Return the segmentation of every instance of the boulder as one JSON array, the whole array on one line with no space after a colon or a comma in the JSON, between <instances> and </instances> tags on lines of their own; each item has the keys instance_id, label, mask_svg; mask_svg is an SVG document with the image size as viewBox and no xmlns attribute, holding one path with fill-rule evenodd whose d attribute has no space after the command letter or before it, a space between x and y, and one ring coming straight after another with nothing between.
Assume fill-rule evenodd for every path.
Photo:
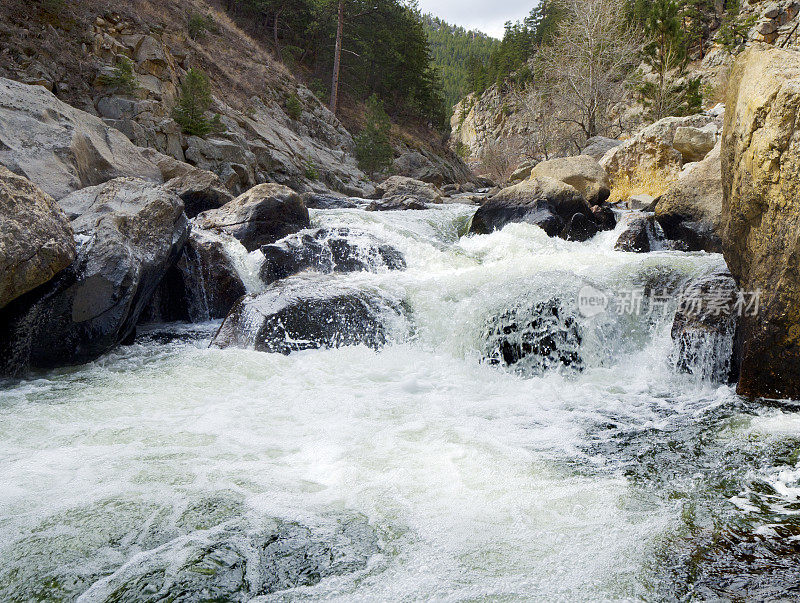
<instances>
[{"instance_id":1,"label":"boulder","mask_svg":"<svg viewBox=\"0 0 800 603\"><path fill-rule=\"evenodd\" d=\"M722 248L719 233L722 208L722 183L720 153L721 142L700 162L692 166L660 197L655 207L655 214L666 235L670 239L683 241L691 251L721 252Z\"/></svg>"},{"instance_id":2,"label":"boulder","mask_svg":"<svg viewBox=\"0 0 800 603\"><path fill-rule=\"evenodd\" d=\"M63 103L41 86L30 86L0 77L0 163L12 171L27 178L57 200L79 189L103 183L118 177L129 176L162 183L161 173L158 167L144 157L139 149L122 133L108 126L100 119Z\"/></svg>"},{"instance_id":3,"label":"boulder","mask_svg":"<svg viewBox=\"0 0 800 603\"><path fill-rule=\"evenodd\" d=\"M301 231L278 242L260 248L266 259L261 270L261 279L268 284L306 270L314 270L322 273L391 270L405 269L406 263L402 253L392 246L385 244L369 233L351 228L340 227Z\"/></svg>"},{"instance_id":4,"label":"boulder","mask_svg":"<svg viewBox=\"0 0 800 603\"><path fill-rule=\"evenodd\" d=\"M798 270L800 218L800 130L796 123L800 112L800 54L791 51L753 47L738 56L731 73L722 147L722 240L725 259L742 292L750 296L760 292L758 308L751 306L741 319L741 365L738 392L747 397L786 398L800 399L800 274Z\"/></svg>"},{"instance_id":5,"label":"boulder","mask_svg":"<svg viewBox=\"0 0 800 603\"><path fill-rule=\"evenodd\" d=\"M677 178L683 166L684 160L682 153L673 146L676 130L681 127L702 128L710 124L718 124L718 117L701 114L687 117L667 117L645 128L630 139L608 151L599 162L605 169L612 185L627 180L633 183L643 178L654 179L667 182Z\"/></svg>"},{"instance_id":6,"label":"boulder","mask_svg":"<svg viewBox=\"0 0 800 603\"><path fill-rule=\"evenodd\" d=\"M52 198L28 180L0 166L0 308L25 293L45 283L71 264L75 257L75 245L72 229L65 214Z\"/></svg>"},{"instance_id":7,"label":"boulder","mask_svg":"<svg viewBox=\"0 0 800 603\"><path fill-rule=\"evenodd\" d=\"M598 161L610 150L622 144L621 140L608 138L600 136L596 136L588 139L586 142L581 154L591 157Z\"/></svg>"},{"instance_id":8,"label":"boulder","mask_svg":"<svg viewBox=\"0 0 800 603\"><path fill-rule=\"evenodd\" d=\"M381 199L386 202L391 202L399 204L404 202L431 203L442 203L442 194L436 187L428 183L402 176L392 176L376 187L375 198Z\"/></svg>"},{"instance_id":9,"label":"boulder","mask_svg":"<svg viewBox=\"0 0 800 603\"><path fill-rule=\"evenodd\" d=\"M539 226L550 236L556 236L563 231L566 223L577 213L591 215L591 210L582 195L573 187L557 180L542 177L529 179L519 184L503 189L484 203L477 211L472 220L470 232L474 234L487 234L501 229L509 223L525 222Z\"/></svg>"},{"instance_id":10,"label":"boulder","mask_svg":"<svg viewBox=\"0 0 800 603\"><path fill-rule=\"evenodd\" d=\"M423 150L413 150L404 153L394 160L392 167L392 172L397 175L411 178L438 186L446 184L453 184L464 183L472 177L469 169L459 157L452 153L445 152L439 155Z\"/></svg>"},{"instance_id":11,"label":"boulder","mask_svg":"<svg viewBox=\"0 0 800 603\"><path fill-rule=\"evenodd\" d=\"M586 155L560 158L538 163L531 171L531 177L547 177L555 179L570 185L579 191L590 205L596 205L606 200L610 195L608 178L604 169L594 158Z\"/></svg>"},{"instance_id":12,"label":"boulder","mask_svg":"<svg viewBox=\"0 0 800 603\"><path fill-rule=\"evenodd\" d=\"M235 303L248 292L230 250L231 246L240 244L232 237L193 228L184 250L176 264L169 269L158 288L144 318L149 322L166 322L177 321L200 322L225 318Z\"/></svg>"},{"instance_id":13,"label":"boulder","mask_svg":"<svg viewBox=\"0 0 800 603\"><path fill-rule=\"evenodd\" d=\"M656 198L646 193L639 193L641 194L632 195L628 201L628 209L635 210L645 210L654 211L649 209L655 205Z\"/></svg>"},{"instance_id":14,"label":"boulder","mask_svg":"<svg viewBox=\"0 0 800 603\"><path fill-rule=\"evenodd\" d=\"M673 147L682 154L684 162L694 162L701 161L716 146L717 142L718 127L713 122L701 128L683 126L676 128L673 139Z\"/></svg>"},{"instance_id":15,"label":"boulder","mask_svg":"<svg viewBox=\"0 0 800 603\"><path fill-rule=\"evenodd\" d=\"M166 272L177 260L189 234L189 224L179 197L160 186L137 179L123 178L76 192L61 201L68 214L73 216L72 225L78 245L77 256L73 263L46 284L14 300L0 312L0 372L16 374L31 368L48 368L83 363L93 360L133 334L139 318Z\"/></svg>"},{"instance_id":16,"label":"boulder","mask_svg":"<svg viewBox=\"0 0 800 603\"><path fill-rule=\"evenodd\" d=\"M196 218L198 228L229 234L241 242L249 252L257 249L261 246L272 243L288 235L310 226L308 210L299 195L287 187L275 184L263 184L255 187L220 208L204 212Z\"/></svg>"},{"instance_id":17,"label":"boulder","mask_svg":"<svg viewBox=\"0 0 800 603\"><path fill-rule=\"evenodd\" d=\"M256 168L258 163L256 155L249 149L245 139L233 140L218 135L205 138L190 136L187 140L187 147L184 153L187 161L199 168L217 173L226 187L236 192L245 191L256 184Z\"/></svg>"},{"instance_id":18,"label":"boulder","mask_svg":"<svg viewBox=\"0 0 800 603\"><path fill-rule=\"evenodd\" d=\"M205 211L222 207L234 199L233 195L225 188L217 175L211 172L195 168L166 182L165 188L177 194L183 201L187 217L192 218Z\"/></svg>"},{"instance_id":19,"label":"boulder","mask_svg":"<svg viewBox=\"0 0 800 603\"><path fill-rule=\"evenodd\" d=\"M738 319L735 309L738 292L737 284L725 266L710 273L692 280L681 293L671 332L673 343L672 360L677 370L715 382L727 383L736 378L736 368L734 362L734 342Z\"/></svg>"},{"instance_id":20,"label":"boulder","mask_svg":"<svg viewBox=\"0 0 800 603\"><path fill-rule=\"evenodd\" d=\"M429 207L424 201L411 197L391 197L391 198L372 201L365 209L367 211L391 211L414 210L424 210Z\"/></svg>"},{"instance_id":21,"label":"boulder","mask_svg":"<svg viewBox=\"0 0 800 603\"><path fill-rule=\"evenodd\" d=\"M534 166L534 164L528 161L526 161L513 172L509 178L509 183L515 183L523 181L529 179Z\"/></svg>"},{"instance_id":22,"label":"boulder","mask_svg":"<svg viewBox=\"0 0 800 603\"><path fill-rule=\"evenodd\" d=\"M349 198L344 196L332 194L309 192L302 195L303 201L308 209L320 209L324 210L331 209L340 209L355 208L359 206Z\"/></svg>"},{"instance_id":23,"label":"boulder","mask_svg":"<svg viewBox=\"0 0 800 603\"><path fill-rule=\"evenodd\" d=\"M596 222L588 218L582 213L576 213L568 220L563 230L559 235L563 240L572 241L583 242L588 240L595 236L600 230Z\"/></svg>"},{"instance_id":24,"label":"boulder","mask_svg":"<svg viewBox=\"0 0 800 603\"><path fill-rule=\"evenodd\" d=\"M652 215L631 215L627 221L627 226L618 239L615 245L614 249L618 251L641 253L648 253L657 249L659 241L664 239Z\"/></svg>"},{"instance_id":25,"label":"boulder","mask_svg":"<svg viewBox=\"0 0 800 603\"><path fill-rule=\"evenodd\" d=\"M287 354L298 350L363 345L377 349L386 344L395 323L405 323L403 310L398 300L391 299L376 291L368 291L322 277L295 277L276 283L260 295L248 295L239 300L223 323L211 344L220 348L237 347L267 352Z\"/></svg>"}]
</instances>

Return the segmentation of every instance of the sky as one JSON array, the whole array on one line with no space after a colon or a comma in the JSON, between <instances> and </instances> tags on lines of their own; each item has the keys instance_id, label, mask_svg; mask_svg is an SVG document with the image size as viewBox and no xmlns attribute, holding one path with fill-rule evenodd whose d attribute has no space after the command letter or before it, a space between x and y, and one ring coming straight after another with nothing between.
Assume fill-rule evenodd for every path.
<instances>
[{"instance_id":1,"label":"sky","mask_svg":"<svg viewBox=\"0 0 800 603\"><path fill-rule=\"evenodd\" d=\"M527 16L537 0L419 0L419 6L423 13L431 13L454 25L459 25L469 29L477 29L497 38L503 38L504 25L505 21L515 21L520 20Z\"/></svg>"}]
</instances>

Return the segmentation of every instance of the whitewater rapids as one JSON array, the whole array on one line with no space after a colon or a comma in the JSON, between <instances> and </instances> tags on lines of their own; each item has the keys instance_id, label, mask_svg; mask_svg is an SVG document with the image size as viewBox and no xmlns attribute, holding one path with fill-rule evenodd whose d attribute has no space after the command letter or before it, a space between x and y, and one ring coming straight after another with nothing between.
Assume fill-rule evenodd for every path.
<instances>
[{"instance_id":1,"label":"whitewater rapids","mask_svg":"<svg viewBox=\"0 0 800 603\"><path fill-rule=\"evenodd\" d=\"M581 320L583 370L529 371L487 362L487 325L509 307L524 309L556 297L570 303L583 285L614 292L652 283L675 285L720 265L720 255L672 252L632 254L612 250L619 232L602 233L586 244L550 239L538 227L515 223L492 235L464 237L472 207L454 204L423 211L369 212L354 209L311 212L314 226L349 226L367 231L404 253L408 270L336 275L345 283L381 289L408 308L408 321L388 346L377 352L361 346L284 355L208 348L217 324L152 326L135 343L82 367L47 372L0 384L0 599L113 601L111 586L157 553L178 559L193 537L224 524L254 530L264 521L277 519L324 532L349 518L362 518L376 531L378 546L361 569L258 598L359 600L662 600L725 592L711 560L694 572L684 571L686 551L715 530L769 540L800 494L797 458L774 451L793 447L800 436L800 415L745 405L730 386L675 372L670 334L674 306L656 314ZM243 254L241 269L257 275L256 259Z\"/></svg>"}]
</instances>

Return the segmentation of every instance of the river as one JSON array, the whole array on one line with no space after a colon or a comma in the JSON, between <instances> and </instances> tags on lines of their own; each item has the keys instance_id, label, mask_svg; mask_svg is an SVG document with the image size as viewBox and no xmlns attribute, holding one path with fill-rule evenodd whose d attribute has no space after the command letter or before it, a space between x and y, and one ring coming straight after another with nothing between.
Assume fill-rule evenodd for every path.
<instances>
[{"instance_id":1,"label":"river","mask_svg":"<svg viewBox=\"0 0 800 603\"><path fill-rule=\"evenodd\" d=\"M312 211L314 226L350 226L366 230L404 252L408 270L330 276L358 287L376 288L402 302L408 318L392 327L390 343L380 351L359 347L298 352L288 356L208 347L218 323L148 326L135 342L86 365L0 383L0 599L10 601L310 600L589 601L794 598L800 594L800 467L800 413L750 404L737 397L732 386L675 370L670 332L679 284L721 265L720 255L681 252L623 253L612 250L619 229L580 244L549 238L535 226L516 223L488 236L462 237L474 208L453 203L425 211L365 212L356 209ZM654 311L619 313L610 309L591 318L571 311L580 289L619 292L655 286L669 290L671 302ZM509 323L562 330L554 355L572 358L567 366L532 357L506 367L497 341ZM263 574L264 541L300 543L306 561L322 547L327 571L278 584ZM555 304L559 310L548 323L535 320Z\"/></svg>"}]
</instances>

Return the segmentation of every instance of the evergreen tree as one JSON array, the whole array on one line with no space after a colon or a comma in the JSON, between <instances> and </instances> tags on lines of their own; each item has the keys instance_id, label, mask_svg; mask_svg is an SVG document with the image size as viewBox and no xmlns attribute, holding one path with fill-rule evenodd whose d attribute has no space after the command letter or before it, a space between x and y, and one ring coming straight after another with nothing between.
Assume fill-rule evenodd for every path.
<instances>
[{"instance_id":1,"label":"evergreen tree","mask_svg":"<svg viewBox=\"0 0 800 603\"><path fill-rule=\"evenodd\" d=\"M682 115L696 112L700 108L696 92L700 84L686 75L687 57L686 39L681 18L681 7L676 0L652 0L645 22L645 28L649 41L644 47L643 60L651 68L651 74L641 76L638 89L642 102L648 110L652 119L657 120L670 115Z\"/></svg>"},{"instance_id":2,"label":"evergreen tree","mask_svg":"<svg viewBox=\"0 0 800 603\"><path fill-rule=\"evenodd\" d=\"M355 139L355 153L360 169L370 175L383 171L391 165L393 157L393 152L390 141L391 122L383 107L382 103L374 93L366 102L366 124L363 130Z\"/></svg>"},{"instance_id":3,"label":"evergreen tree","mask_svg":"<svg viewBox=\"0 0 800 603\"><path fill-rule=\"evenodd\" d=\"M206 113L210 108L213 102L211 94L210 84L207 75L199 69L192 68L187 73L181 85L181 93L178 103L173 112L173 117L180 126L183 132L188 135L202 136L223 129L219 114L210 119L206 117Z\"/></svg>"}]
</instances>

